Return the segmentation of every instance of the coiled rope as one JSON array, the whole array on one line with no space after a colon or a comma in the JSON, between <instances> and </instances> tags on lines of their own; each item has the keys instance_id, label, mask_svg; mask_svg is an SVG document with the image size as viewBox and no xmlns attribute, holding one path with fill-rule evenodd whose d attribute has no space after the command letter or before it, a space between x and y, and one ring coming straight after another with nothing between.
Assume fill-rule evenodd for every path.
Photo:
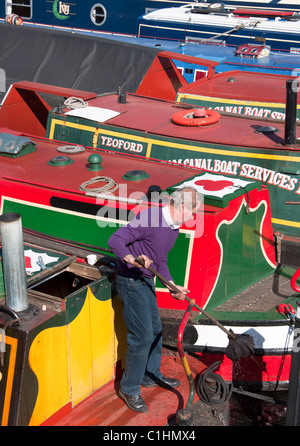
<instances>
[{"instance_id":1,"label":"coiled rope","mask_svg":"<svg viewBox=\"0 0 300 446\"><path fill-rule=\"evenodd\" d=\"M87 106L89 104L82 99L83 98L73 97L68 97L64 102L65 107L71 109L83 108Z\"/></svg>"},{"instance_id":2,"label":"coiled rope","mask_svg":"<svg viewBox=\"0 0 300 446\"><path fill-rule=\"evenodd\" d=\"M107 192L107 191L112 192L116 190L119 186L112 178L103 176L98 176L81 184L79 188L81 191L88 192L100 193ZM94 188L86 187L92 185L90 184L99 183L97 182L108 183L104 185L99 187Z\"/></svg>"},{"instance_id":3,"label":"coiled rope","mask_svg":"<svg viewBox=\"0 0 300 446\"><path fill-rule=\"evenodd\" d=\"M221 361L218 361L207 368L200 377L197 386L197 393L200 399L207 404L213 406L217 405L222 404L228 401L232 393L232 384L227 384L221 376L212 372L221 364Z\"/></svg>"},{"instance_id":4,"label":"coiled rope","mask_svg":"<svg viewBox=\"0 0 300 446\"><path fill-rule=\"evenodd\" d=\"M80 153L85 151L85 149L83 146L75 145L66 145L62 146L59 146L57 149L58 152L74 154L72 153Z\"/></svg>"}]
</instances>

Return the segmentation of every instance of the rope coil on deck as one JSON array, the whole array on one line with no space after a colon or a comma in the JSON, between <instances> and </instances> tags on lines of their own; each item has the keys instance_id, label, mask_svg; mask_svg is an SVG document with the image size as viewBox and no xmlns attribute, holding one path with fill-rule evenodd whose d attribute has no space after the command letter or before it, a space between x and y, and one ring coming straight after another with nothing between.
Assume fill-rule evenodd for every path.
<instances>
[{"instance_id":1,"label":"rope coil on deck","mask_svg":"<svg viewBox=\"0 0 300 446\"><path fill-rule=\"evenodd\" d=\"M112 178L103 176L98 176L81 184L79 188L81 191L88 192L100 193L107 192L112 192L116 190L119 186ZM86 187L88 186L95 183L99 183L100 182L108 183L103 186L98 187L94 188Z\"/></svg>"},{"instance_id":2,"label":"rope coil on deck","mask_svg":"<svg viewBox=\"0 0 300 446\"><path fill-rule=\"evenodd\" d=\"M65 107L71 109L83 108L88 106L88 103L81 98L75 97L68 97L64 102Z\"/></svg>"}]
</instances>

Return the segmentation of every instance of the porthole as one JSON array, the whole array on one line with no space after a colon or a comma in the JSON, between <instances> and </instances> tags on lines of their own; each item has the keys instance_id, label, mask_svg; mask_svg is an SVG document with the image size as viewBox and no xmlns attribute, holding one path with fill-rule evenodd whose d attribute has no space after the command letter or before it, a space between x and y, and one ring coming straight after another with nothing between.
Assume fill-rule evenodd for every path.
<instances>
[{"instance_id":1,"label":"porthole","mask_svg":"<svg viewBox=\"0 0 300 446\"><path fill-rule=\"evenodd\" d=\"M107 13L105 8L102 4L96 3L91 9L90 18L91 16L91 21L92 21L94 25L99 26L103 25L105 22L107 17Z\"/></svg>"}]
</instances>

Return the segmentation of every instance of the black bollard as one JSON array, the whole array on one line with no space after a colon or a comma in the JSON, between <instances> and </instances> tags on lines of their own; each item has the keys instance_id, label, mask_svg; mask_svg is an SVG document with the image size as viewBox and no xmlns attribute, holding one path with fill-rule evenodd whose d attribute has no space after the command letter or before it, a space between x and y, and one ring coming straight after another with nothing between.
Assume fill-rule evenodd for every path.
<instances>
[{"instance_id":1,"label":"black bollard","mask_svg":"<svg viewBox=\"0 0 300 446\"><path fill-rule=\"evenodd\" d=\"M295 86L295 82L292 80L287 80L286 85L286 105L285 128L285 145L294 145L296 142L296 130L297 108L297 90Z\"/></svg>"}]
</instances>

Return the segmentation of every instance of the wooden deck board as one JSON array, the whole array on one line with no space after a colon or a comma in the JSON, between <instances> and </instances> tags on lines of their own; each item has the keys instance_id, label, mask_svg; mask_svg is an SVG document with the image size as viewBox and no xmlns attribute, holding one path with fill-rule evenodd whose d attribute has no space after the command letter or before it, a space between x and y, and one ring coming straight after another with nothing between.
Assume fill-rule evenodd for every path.
<instances>
[{"instance_id":1,"label":"wooden deck board","mask_svg":"<svg viewBox=\"0 0 300 446\"><path fill-rule=\"evenodd\" d=\"M179 379L182 384L176 389L165 389L157 387L151 388L141 388L141 394L149 408L148 412L144 413L137 413L129 409L122 400L118 397L117 392L119 388L119 380L112 381L76 406L70 413L54 425L59 426L162 426L167 425L170 420L174 418L179 409L185 408L190 392L188 380L178 355L175 354L171 356L163 355L161 370L165 375ZM203 368L203 364L195 358L188 356L189 365L194 378ZM200 400L195 391L194 401Z\"/></svg>"}]
</instances>

